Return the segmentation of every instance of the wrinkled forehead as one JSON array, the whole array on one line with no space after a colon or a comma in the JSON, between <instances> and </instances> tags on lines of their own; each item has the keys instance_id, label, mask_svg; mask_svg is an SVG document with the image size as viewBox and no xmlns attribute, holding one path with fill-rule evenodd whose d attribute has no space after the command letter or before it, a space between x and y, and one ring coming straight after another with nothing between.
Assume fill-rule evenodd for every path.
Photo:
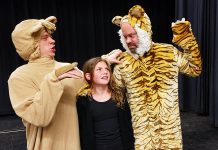
<instances>
[{"instance_id":1,"label":"wrinkled forehead","mask_svg":"<svg viewBox=\"0 0 218 150\"><path fill-rule=\"evenodd\" d=\"M121 29L127 29L134 30L134 27L129 24L131 23L123 22L125 23L121 23L120 26Z\"/></svg>"},{"instance_id":2,"label":"wrinkled forehead","mask_svg":"<svg viewBox=\"0 0 218 150\"><path fill-rule=\"evenodd\" d=\"M123 34L129 34L136 33L136 31L130 24L125 22L126 23L121 23L120 28L121 26L121 32L122 30Z\"/></svg>"}]
</instances>

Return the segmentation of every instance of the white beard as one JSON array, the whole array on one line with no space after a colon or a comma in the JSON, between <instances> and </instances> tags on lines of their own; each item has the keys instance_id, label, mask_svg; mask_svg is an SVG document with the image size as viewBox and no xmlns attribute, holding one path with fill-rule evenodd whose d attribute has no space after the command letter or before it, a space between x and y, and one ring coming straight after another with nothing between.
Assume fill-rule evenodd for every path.
<instances>
[{"instance_id":1,"label":"white beard","mask_svg":"<svg viewBox=\"0 0 218 150\"><path fill-rule=\"evenodd\" d=\"M138 59L139 57L144 55L144 54L150 50L152 43L151 37L148 32L145 31L139 28L137 24L136 24L134 28L136 30L139 42L137 47L134 53L132 52L131 52L126 43L126 41L121 30L118 31L119 37L120 35L120 40L122 44L122 45L126 50L129 54L131 54L134 58Z\"/></svg>"}]
</instances>

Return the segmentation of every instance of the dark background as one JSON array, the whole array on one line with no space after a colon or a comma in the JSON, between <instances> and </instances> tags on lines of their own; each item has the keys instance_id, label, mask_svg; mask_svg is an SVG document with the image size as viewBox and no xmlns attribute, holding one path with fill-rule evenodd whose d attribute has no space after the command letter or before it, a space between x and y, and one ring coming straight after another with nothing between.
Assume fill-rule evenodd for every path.
<instances>
[{"instance_id":1,"label":"dark background","mask_svg":"<svg viewBox=\"0 0 218 150\"><path fill-rule=\"evenodd\" d=\"M14 112L11 108L8 94L7 83L8 78L12 71L16 69L19 66L25 63L17 54L11 40L11 33L16 25L23 20L31 18L46 18L51 15L56 16L58 21L56 25L57 29L53 36L56 41L56 59L59 61L73 62L75 61L79 62L79 67L81 68L84 61L92 57L105 54L116 48L122 48L117 32L119 28L111 23L112 18L117 15L126 15L131 7L136 4L141 4L145 9L150 18L153 23L153 27L154 33L153 37L155 41L169 42L171 41L172 35L170 26L172 21L174 21L174 3L166 3L160 2L158 6L154 4L158 2L153 0L143 2L139 0L129 1L131 0L89 0L85 1L77 0L69 1L71 0L54 0L50 1L42 0L33 1L25 0L7 0L2 3L0 7L0 58L1 58L0 63L0 114L6 114ZM167 7L171 9L164 9Z\"/></svg>"},{"instance_id":2,"label":"dark background","mask_svg":"<svg viewBox=\"0 0 218 150\"><path fill-rule=\"evenodd\" d=\"M17 54L11 40L11 34L16 24L26 19L35 18L40 19L44 19L52 15L57 17L58 21L56 25L58 30L53 35L56 42L56 60L67 62L79 61L79 67L81 68L85 60L95 56L99 56L107 53L114 49L119 48L123 50L117 32L119 28L111 23L111 19L117 15L126 15L131 7L136 4L140 4L151 19L153 34L153 41L163 43L168 43L172 44L171 40L172 38L171 23L184 17L191 22L193 31L197 39L202 54L203 66L202 76L195 78L186 77L181 74L179 78L180 105L181 111L192 111L202 115L209 116L210 120L209 124L218 125L218 63L216 59L218 56L216 40L218 14L217 12L218 8L216 0L85 0L37 0L33 1L27 0L8 0L1 2L0 7L0 115L9 115L14 113L9 100L7 81L11 72L21 65L25 63Z\"/></svg>"}]
</instances>

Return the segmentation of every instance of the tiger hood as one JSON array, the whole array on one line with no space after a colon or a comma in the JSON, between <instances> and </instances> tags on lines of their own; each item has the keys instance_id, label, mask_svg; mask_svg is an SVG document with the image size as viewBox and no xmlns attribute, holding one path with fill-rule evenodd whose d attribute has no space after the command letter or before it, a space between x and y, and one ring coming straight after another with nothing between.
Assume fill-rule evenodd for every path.
<instances>
[{"instance_id":1,"label":"tiger hood","mask_svg":"<svg viewBox=\"0 0 218 150\"><path fill-rule=\"evenodd\" d=\"M118 31L120 38L120 40L123 46L129 54L133 56L136 60L137 59L141 56L142 56L151 49L152 45L152 32L151 28L152 28L151 24L150 19L143 9L140 5L134 5L129 11L128 15L122 17L120 16L116 16L112 19L112 23L118 26L120 26L121 23L128 23L134 28L137 33L139 41L138 46L136 49L135 53L132 53L129 49L126 43L125 39L121 30Z\"/></svg>"}]
</instances>

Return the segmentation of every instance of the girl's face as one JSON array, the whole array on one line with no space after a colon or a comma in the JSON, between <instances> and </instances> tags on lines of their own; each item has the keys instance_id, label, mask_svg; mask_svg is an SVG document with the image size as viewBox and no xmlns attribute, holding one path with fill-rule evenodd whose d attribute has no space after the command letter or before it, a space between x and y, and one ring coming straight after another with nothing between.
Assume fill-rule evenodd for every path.
<instances>
[{"instance_id":1,"label":"girl's face","mask_svg":"<svg viewBox=\"0 0 218 150\"><path fill-rule=\"evenodd\" d=\"M96 85L108 85L108 84L110 80L110 72L108 67L106 63L102 61L100 62L98 62L93 71L92 76L92 83Z\"/></svg>"}]
</instances>

